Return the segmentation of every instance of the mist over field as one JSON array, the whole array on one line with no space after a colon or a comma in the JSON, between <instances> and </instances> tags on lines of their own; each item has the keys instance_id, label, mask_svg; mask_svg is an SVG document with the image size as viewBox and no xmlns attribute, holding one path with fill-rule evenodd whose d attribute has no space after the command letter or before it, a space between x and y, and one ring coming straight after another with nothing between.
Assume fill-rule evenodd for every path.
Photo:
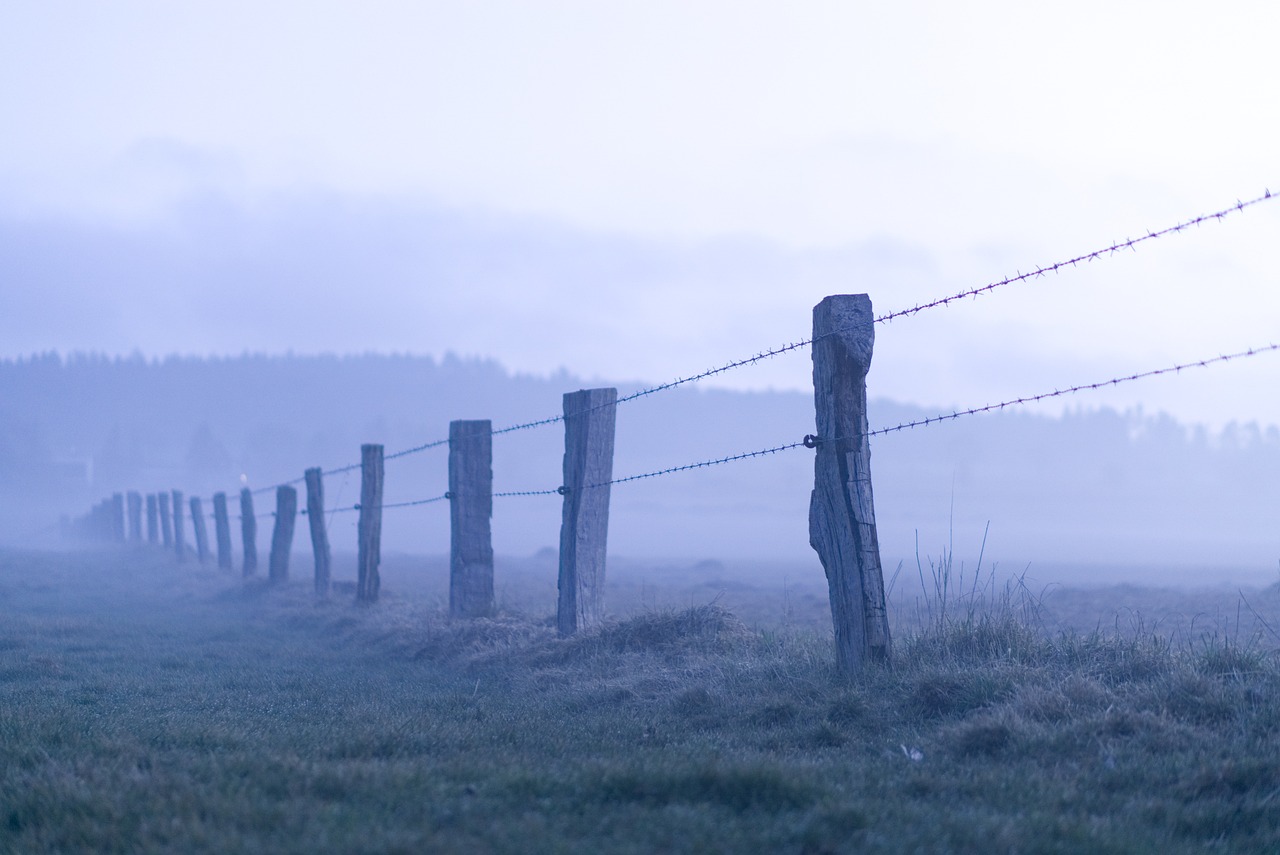
<instances>
[{"instance_id":1,"label":"mist over field","mask_svg":"<svg viewBox=\"0 0 1280 855\"><path fill-rule=\"evenodd\" d=\"M358 461L360 443L383 442L388 454L447 436L449 419L489 418L497 428L559 414L563 392L609 383L599 378L521 375L489 360L372 355L142 359L52 355L0 362L0 505L5 543L50 546L60 515L77 516L111 492L179 490L204 497L293 480L311 465L332 469ZM1081 408L1060 418L1015 412L976 416L873 438L872 462L880 541L887 575L902 561L914 577L917 545L923 561L951 550L956 561L1023 572L1042 583L1266 584L1273 580L1280 546L1271 497L1280 474L1280 431L1235 423L1216 433L1157 414ZM609 538L612 556L690 564L700 561L762 562L799 578L821 579L821 569L807 542L808 495L813 481L812 453L803 449L613 487ZM740 392L686 387L619 405L614 475L620 477L794 442L813 430L813 398L801 392ZM494 491L550 490L559 485L564 426L555 424L494 437ZM558 543L560 500L555 496L496 498L492 521L497 554L526 557ZM382 541L386 551L434 555L449 551L447 504L387 510ZM438 496L446 489L447 449L437 448L387 462L386 503ZM940 414L874 397L869 408L872 430ZM327 506L348 509L359 499L357 472L325 477ZM356 514L332 515L330 539L338 552L354 550ZM273 496L263 494L257 510L271 510ZM306 555L307 538L299 534L294 549Z\"/></svg>"}]
</instances>

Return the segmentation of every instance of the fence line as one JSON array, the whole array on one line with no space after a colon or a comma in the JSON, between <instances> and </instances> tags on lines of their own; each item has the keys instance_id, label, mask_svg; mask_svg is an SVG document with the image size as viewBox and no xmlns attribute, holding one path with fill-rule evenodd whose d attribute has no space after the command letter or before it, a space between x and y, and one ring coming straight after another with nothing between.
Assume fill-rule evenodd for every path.
<instances>
[{"instance_id":1,"label":"fence line","mask_svg":"<svg viewBox=\"0 0 1280 855\"><path fill-rule=\"evenodd\" d=\"M603 614L602 595L610 486L777 454L802 447L816 450L815 487L810 507L810 540L831 580L838 663L846 671L890 655L870 474L869 438L1058 397L1279 351L1280 345L1272 344L1012 399L867 431L865 379L874 343L874 325L991 292L1000 287L1062 270L1235 213L1272 198L1268 189L1265 195L1061 262L876 318L867 294L830 296L815 307L812 337L620 397L612 387L565 394L563 414L494 430L488 421L451 423L449 437L384 455L382 445L362 445L362 462L326 471L313 467L301 478L241 493L245 554L244 575L249 577L253 519L276 517L270 557L270 581L285 582L298 500L293 485L308 483L308 513L324 512L320 476L362 471L361 503L327 509L331 520L337 513L360 512L357 602L375 603L379 585L381 511L452 501L451 614L460 570L470 574L468 584L490 593L472 612L487 614L492 610L492 552L489 525L492 498L560 495L564 500L561 534L558 627L566 635L598 623ZM813 347L815 403L819 433L794 442L615 478L612 473L615 406L805 347ZM563 485L557 488L493 493L488 439L480 450L460 451L457 441L530 429L561 422L566 426ZM383 503L383 462L450 445L450 490L434 497ZM106 539L142 541L140 520L135 519L126 534L124 495L117 493L81 520L86 533ZM206 561L206 515L199 497L189 497L200 563ZM183 493L173 490L173 539L180 561L183 557ZM253 514L251 496L277 490L277 511ZM316 591L328 593L328 560L316 555ZM312 538L327 541L322 518L312 518ZM167 544L167 494L159 493L159 509ZM132 517L140 514L141 494L128 494ZM457 555L460 541L471 545L474 555Z\"/></svg>"}]
</instances>

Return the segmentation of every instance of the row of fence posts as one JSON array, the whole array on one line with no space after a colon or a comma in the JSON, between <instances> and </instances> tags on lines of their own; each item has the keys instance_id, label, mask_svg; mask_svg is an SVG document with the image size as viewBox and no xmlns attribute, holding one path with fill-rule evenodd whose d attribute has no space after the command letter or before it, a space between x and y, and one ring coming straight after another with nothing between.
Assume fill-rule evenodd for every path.
<instances>
[{"instance_id":1,"label":"row of fence posts","mask_svg":"<svg viewBox=\"0 0 1280 855\"><path fill-rule=\"evenodd\" d=\"M818 554L828 579L838 667L853 672L867 663L888 660L890 639L872 493L865 385L874 346L874 317L868 295L829 296L815 307L812 346L817 434L805 442L815 448L815 484L810 503L810 544ZM616 388L599 388L563 395L565 431L557 615L557 629L564 636L600 624L604 618L604 586L617 398ZM449 607L452 618L476 618L495 613L492 536L492 429L487 419L450 422L448 472L451 537ZM358 537L356 601L371 604L378 599L384 463L383 445L362 445ZM96 539L142 542L142 495L133 491L104 500L79 522L80 532ZM173 549L181 561L186 555L183 493L177 490L145 496L147 542ZM322 471L314 467L305 471L306 509L315 563L314 584L317 595L329 595L332 559L325 522ZM274 583L286 581L298 506L297 490L288 485L278 486L267 577ZM257 572L257 527L252 492L246 487L239 494L244 577ZM225 492L213 496L217 566L232 569L231 529ZM198 561L210 559L205 516L199 497L188 499Z\"/></svg>"}]
</instances>

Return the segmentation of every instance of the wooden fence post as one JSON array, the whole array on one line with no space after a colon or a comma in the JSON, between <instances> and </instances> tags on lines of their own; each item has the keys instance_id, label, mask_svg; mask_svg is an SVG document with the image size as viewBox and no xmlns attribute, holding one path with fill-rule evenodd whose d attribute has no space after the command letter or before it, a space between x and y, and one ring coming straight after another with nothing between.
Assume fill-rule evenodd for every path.
<instances>
[{"instance_id":1,"label":"wooden fence post","mask_svg":"<svg viewBox=\"0 0 1280 855\"><path fill-rule=\"evenodd\" d=\"M115 493L112 497L110 506L111 510L112 530L112 539L120 543L126 542L125 501L123 493Z\"/></svg>"},{"instance_id":2,"label":"wooden fence post","mask_svg":"<svg viewBox=\"0 0 1280 855\"><path fill-rule=\"evenodd\" d=\"M381 444L366 444L361 447L362 459L361 500L358 527L358 567L357 602L376 603L380 587L379 565L384 466L384 450Z\"/></svg>"},{"instance_id":3,"label":"wooden fence post","mask_svg":"<svg viewBox=\"0 0 1280 855\"><path fill-rule=\"evenodd\" d=\"M305 479L307 494L307 512L315 565L315 574L314 581L316 594L323 597L328 595L330 586L330 548L325 525L322 475L322 471L319 467L306 470Z\"/></svg>"},{"instance_id":4,"label":"wooden fence post","mask_svg":"<svg viewBox=\"0 0 1280 855\"><path fill-rule=\"evenodd\" d=\"M233 561L226 492L214 493L213 500L215 523L215 533L217 549L217 562L220 569L231 569Z\"/></svg>"},{"instance_id":5,"label":"wooden fence post","mask_svg":"<svg viewBox=\"0 0 1280 855\"><path fill-rule=\"evenodd\" d=\"M172 490L172 503L174 538L174 546L178 561L183 561L185 557L185 540L183 518L183 492L176 490Z\"/></svg>"},{"instance_id":6,"label":"wooden fence post","mask_svg":"<svg viewBox=\"0 0 1280 855\"><path fill-rule=\"evenodd\" d=\"M276 494L276 509L269 563L269 580L273 583L282 583L288 580L288 566L297 513L297 492L292 486L278 486Z\"/></svg>"},{"instance_id":7,"label":"wooden fence post","mask_svg":"<svg viewBox=\"0 0 1280 855\"><path fill-rule=\"evenodd\" d=\"M557 623L560 634L567 636L602 622L610 488L608 484L612 477L617 392L614 387L566 393L563 398L565 440L562 523L560 539Z\"/></svg>"},{"instance_id":8,"label":"wooden fence post","mask_svg":"<svg viewBox=\"0 0 1280 855\"><path fill-rule=\"evenodd\" d=\"M256 535L257 529L252 493L246 486L240 492L240 508L241 528L243 547L243 577L255 576L257 565Z\"/></svg>"},{"instance_id":9,"label":"wooden fence post","mask_svg":"<svg viewBox=\"0 0 1280 855\"><path fill-rule=\"evenodd\" d=\"M168 549L172 547L172 527L170 509L170 496L168 492L161 492L158 496L159 511L161 526L161 530L164 548Z\"/></svg>"},{"instance_id":10,"label":"wooden fence post","mask_svg":"<svg viewBox=\"0 0 1280 855\"><path fill-rule=\"evenodd\" d=\"M138 543L142 541L142 495L135 491L129 491L126 497L128 511L129 529L128 537L131 542Z\"/></svg>"},{"instance_id":11,"label":"wooden fence post","mask_svg":"<svg viewBox=\"0 0 1280 855\"><path fill-rule=\"evenodd\" d=\"M817 433L815 439L815 484L810 503L810 542L820 559L828 579L838 667L848 673L862 669L866 663L888 661L891 648L872 492L865 381L871 363L874 341L874 316L868 295L828 296L814 308L812 355Z\"/></svg>"},{"instance_id":12,"label":"wooden fence post","mask_svg":"<svg viewBox=\"0 0 1280 855\"><path fill-rule=\"evenodd\" d=\"M492 430L490 420L459 420L450 422L449 437L448 481L451 517L450 617L472 618L490 616L494 611L494 563L491 536L492 494Z\"/></svg>"},{"instance_id":13,"label":"wooden fence post","mask_svg":"<svg viewBox=\"0 0 1280 855\"><path fill-rule=\"evenodd\" d=\"M146 499L147 533L147 539L148 543L154 545L158 543L159 539L158 510L158 503L156 494L147 494Z\"/></svg>"},{"instance_id":14,"label":"wooden fence post","mask_svg":"<svg viewBox=\"0 0 1280 855\"><path fill-rule=\"evenodd\" d=\"M192 496L189 501L194 534L196 542L198 563L205 564L209 556L206 520L203 513L201 498Z\"/></svg>"}]
</instances>

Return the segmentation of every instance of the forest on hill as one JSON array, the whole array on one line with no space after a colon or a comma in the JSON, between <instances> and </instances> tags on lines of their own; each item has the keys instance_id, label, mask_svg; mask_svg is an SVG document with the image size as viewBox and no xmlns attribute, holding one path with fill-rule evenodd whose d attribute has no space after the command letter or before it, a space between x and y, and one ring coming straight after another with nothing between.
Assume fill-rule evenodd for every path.
<instances>
[{"instance_id":1,"label":"forest on hill","mask_svg":"<svg viewBox=\"0 0 1280 855\"><path fill-rule=\"evenodd\" d=\"M557 415L564 391L615 384L623 395L639 386L568 375L525 376L486 359L396 355L250 356L162 358L46 355L0 362L0 539L31 543L63 514L76 515L112 491L180 489L197 496L295 479L310 465L330 469L358 461L361 443L382 442L389 453L446 437L450 419L490 419L500 427ZM959 559L976 562L989 523L985 558L1008 566L1138 564L1156 567L1247 566L1272 575L1280 554L1280 528L1275 524L1280 475L1280 430L1236 423L1215 434L1159 414L1080 408L1055 418L1009 410L876 437L872 444L874 485L882 548L889 570L901 559L914 566L916 543L931 557L951 543ZM610 540L613 553L696 559L751 559L811 562L806 521L812 466L810 452L800 450L614 487ZM813 430L812 398L802 392L737 392L691 385L627 403L619 409L615 477L794 442ZM559 486L563 432L556 424L503 435L494 442L495 490L538 490ZM498 553L529 554L558 541L559 503L545 498L505 499L495 504L494 535ZM387 502L439 495L445 488L446 454L437 448L387 463ZM431 553L448 551L448 514L438 509L388 518L383 539L387 549ZM942 413L875 397L869 406L872 429ZM330 508L356 502L357 479L333 475L325 485ZM335 548L342 550L345 535L335 530Z\"/></svg>"}]
</instances>

